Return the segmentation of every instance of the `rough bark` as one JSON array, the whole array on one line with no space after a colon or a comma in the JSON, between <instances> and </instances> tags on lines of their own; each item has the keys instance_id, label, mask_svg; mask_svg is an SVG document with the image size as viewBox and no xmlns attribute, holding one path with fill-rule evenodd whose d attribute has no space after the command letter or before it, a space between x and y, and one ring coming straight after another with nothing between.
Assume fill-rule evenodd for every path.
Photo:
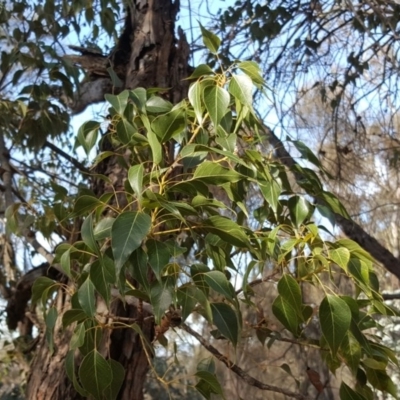
<instances>
[{"instance_id":1,"label":"rough bark","mask_svg":"<svg viewBox=\"0 0 400 400\"><path fill-rule=\"evenodd\" d=\"M106 66L108 61L124 83L123 89L133 89L137 87L153 87L166 88L164 96L174 102L180 101L186 96L188 85L183 79L187 77L189 69L188 62L189 48L183 33L179 30L179 40L174 39L174 25L179 6L179 1L163 0L133 0L127 12L125 27L116 48L108 57L107 62L100 55L92 55ZM27 399L37 400L78 399L82 398L74 390L70 381L66 378L64 360L67 353L71 329L58 330L55 335L55 353L51 355L42 334L32 366L32 372L28 380L27 391ZM142 346L140 337L131 329L118 329L108 333L103 341L103 347L100 351L118 361L125 367L125 382L117 398L124 400L143 400L143 387L148 369L148 358ZM92 102L104 100L104 94L112 89L111 80L97 69L90 82L86 82L80 97L75 98L71 108L74 113L81 111ZM110 157L100 166L101 172L109 177L114 191L123 189L126 172L119 164L115 157ZM112 304L111 314L124 318L143 319L146 313L140 313L137 307L116 300ZM142 322L141 328L150 343L154 335L154 327L151 318ZM87 59L91 55L78 49L83 54L69 60L83 67L90 64ZM100 194L111 189L102 181L94 179L92 188L95 193ZM68 305L60 297L57 304L60 314ZM95 97L90 99L87 95L92 87L96 93Z\"/></svg>"}]
</instances>

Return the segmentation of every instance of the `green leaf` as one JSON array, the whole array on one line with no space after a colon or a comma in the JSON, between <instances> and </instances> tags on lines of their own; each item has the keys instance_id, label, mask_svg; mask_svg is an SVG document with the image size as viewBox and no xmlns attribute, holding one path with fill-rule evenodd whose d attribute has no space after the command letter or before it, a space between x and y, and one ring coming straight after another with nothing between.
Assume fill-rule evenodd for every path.
<instances>
[{"instance_id":1,"label":"green leaf","mask_svg":"<svg viewBox=\"0 0 400 400\"><path fill-rule=\"evenodd\" d=\"M224 89L218 86L207 86L204 90L204 100L205 106L215 127L217 127L224 116L227 110L229 105L230 99L229 93Z\"/></svg>"},{"instance_id":2,"label":"green leaf","mask_svg":"<svg viewBox=\"0 0 400 400\"><path fill-rule=\"evenodd\" d=\"M107 387L105 391L105 398L108 400L116 400L125 378L125 370L123 366L118 362L110 358L107 362L108 362L112 371L112 376L113 378L110 386Z\"/></svg>"},{"instance_id":3,"label":"green leaf","mask_svg":"<svg viewBox=\"0 0 400 400\"><path fill-rule=\"evenodd\" d=\"M356 374L359 367L362 351L360 344L349 331L343 341L341 345L341 355L344 359L347 365L354 375Z\"/></svg>"},{"instance_id":4,"label":"green leaf","mask_svg":"<svg viewBox=\"0 0 400 400\"><path fill-rule=\"evenodd\" d=\"M80 287L78 290L78 297L79 303L83 310L87 315L91 317L95 315L96 310L95 299L95 294L94 292L95 288L89 277L88 277Z\"/></svg>"},{"instance_id":5,"label":"green leaf","mask_svg":"<svg viewBox=\"0 0 400 400\"><path fill-rule=\"evenodd\" d=\"M222 395L223 393L222 388L215 374L208 372L210 371L200 370L195 373L195 376L205 381L210 387L213 393Z\"/></svg>"},{"instance_id":6,"label":"green leaf","mask_svg":"<svg viewBox=\"0 0 400 400\"><path fill-rule=\"evenodd\" d=\"M201 102L203 91L203 86L201 82L202 81L197 81L191 85L189 89L188 95L189 101L193 107L197 120L200 126L202 125L203 119L203 113L202 100Z\"/></svg>"},{"instance_id":7,"label":"green leaf","mask_svg":"<svg viewBox=\"0 0 400 400\"><path fill-rule=\"evenodd\" d=\"M32 303L34 304L36 303L42 298L43 294L50 294L48 290L53 289L54 292L58 287L59 285L53 280L49 278L45 277L38 277L40 278L36 279L33 285L32 290Z\"/></svg>"},{"instance_id":8,"label":"green leaf","mask_svg":"<svg viewBox=\"0 0 400 400\"><path fill-rule=\"evenodd\" d=\"M241 247L246 247L250 244L247 236L243 228L233 221L231 219L217 215L211 217L204 221L204 225L208 231L209 231L220 237L221 239L234 246Z\"/></svg>"},{"instance_id":9,"label":"green leaf","mask_svg":"<svg viewBox=\"0 0 400 400\"><path fill-rule=\"evenodd\" d=\"M151 288L150 292L150 296L151 304L153 307L156 324L160 324L161 318L169 308L173 301L173 295L172 295L174 288L172 281L169 277L164 277L160 283L160 281L154 282Z\"/></svg>"},{"instance_id":10,"label":"green leaf","mask_svg":"<svg viewBox=\"0 0 400 400\"><path fill-rule=\"evenodd\" d=\"M367 376L367 378L370 384L377 389L390 394L395 398L397 398L397 390L396 386L391 379L387 374L386 371L375 369L365 367L365 371Z\"/></svg>"},{"instance_id":11,"label":"green leaf","mask_svg":"<svg viewBox=\"0 0 400 400\"><path fill-rule=\"evenodd\" d=\"M130 167L128 173L128 179L131 186L134 192L140 200L142 198L143 182L144 168L142 164L138 164Z\"/></svg>"},{"instance_id":12,"label":"green leaf","mask_svg":"<svg viewBox=\"0 0 400 400\"><path fill-rule=\"evenodd\" d=\"M65 328L75 322L79 322L83 321L87 319L87 316L85 312L81 309L71 309L64 312L62 320L63 328Z\"/></svg>"},{"instance_id":13,"label":"green leaf","mask_svg":"<svg viewBox=\"0 0 400 400\"><path fill-rule=\"evenodd\" d=\"M99 254L99 248L94 236L93 227L93 221L92 214L91 214L87 217L86 217L82 225L81 233L83 242L87 245L90 250L97 254Z\"/></svg>"},{"instance_id":14,"label":"green leaf","mask_svg":"<svg viewBox=\"0 0 400 400\"><path fill-rule=\"evenodd\" d=\"M144 250L140 247L129 257L129 261L131 265L130 272L134 279L136 279L142 286L148 293L149 289L150 283L148 279L148 269L147 265L148 261L148 257Z\"/></svg>"},{"instance_id":15,"label":"green leaf","mask_svg":"<svg viewBox=\"0 0 400 400\"><path fill-rule=\"evenodd\" d=\"M299 324L300 322L296 308L290 303L286 299L279 295L274 301L272 305L272 309L273 313L276 317L285 327L287 329L295 335L295 336L299 336Z\"/></svg>"},{"instance_id":16,"label":"green leaf","mask_svg":"<svg viewBox=\"0 0 400 400\"><path fill-rule=\"evenodd\" d=\"M205 273L204 278L206 282L210 287L210 288L226 297L228 300L233 301L235 296L235 292L233 287L226 277L225 274L219 271L212 271Z\"/></svg>"},{"instance_id":17,"label":"green leaf","mask_svg":"<svg viewBox=\"0 0 400 400\"><path fill-rule=\"evenodd\" d=\"M77 138L78 142L84 149L87 155L90 151L94 147L97 141L99 128L100 127L100 123L93 121L86 122L79 128Z\"/></svg>"},{"instance_id":18,"label":"green leaf","mask_svg":"<svg viewBox=\"0 0 400 400\"><path fill-rule=\"evenodd\" d=\"M289 137L288 140L292 142L300 153L303 159L305 159L313 164L319 169L323 171L323 167L321 163L317 157L314 154L304 143L300 141L292 140Z\"/></svg>"},{"instance_id":19,"label":"green leaf","mask_svg":"<svg viewBox=\"0 0 400 400\"><path fill-rule=\"evenodd\" d=\"M115 220L112 226L111 233L111 241L114 258L117 277L118 277L122 267L129 257L141 244L143 240L147 235L151 227L151 218L146 214L139 212L123 212Z\"/></svg>"},{"instance_id":20,"label":"green leaf","mask_svg":"<svg viewBox=\"0 0 400 400\"><path fill-rule=\"evenodd\" d=\"M260 85L264 84L264 81L261 75L261 71L259 66L256 62L252 61L245 61L238 63L238 67L247 75L250 77L255 84Z\"/></svg>"},{"instance_id":21,"label":"green leaf","mask_svg":"<svg viewBox=\"0 0 400 400\"><path fill-rule=\"evenodd\" d=\"M160 116L154 119L151 125L153 131L160 139L162 143L169 140L184 130L186 126L186 118L185 114L182 109L175 109L168 113Z\"/></svg>"},{"instance_id":22,"label":"green leaf","mask_svg":"<svg viewBox=\"0 0 400 400\"><path fill-rule=\"evenodd\" d=\"M115 127L118 137L122 144L129 144L131 141L135 133L137 133L137 129L132 125L132 123L123 118L117 122L117 123Z\"/></svg>"},{"instance_id":23,"label":"green leaf","mask_svg":"<svg viewBox=\"0 0 400 400\"><path fill-rule=\"evenodd\" d=\"M177 293L178 304L180 305L182 312L182 321L185 321L187 317L191 314L195 307L198 302L197 298L199 290L203 294L197 287L193 286L185 286L178 288Z\"/></svg>"},{"instance_id":24,"label":"green leaf","mask_svg":"<svg viewBox=\"0 0 400 400\"><path fill-rule=\"evenodd\" d=\"M76 327L70 341L69 348L73 350L83 346L85 338L86 329L84 323L79 323Z\"/></svg>"},{"instance_id":25,"label":"green leaf","mask_svg":"<svg viewBox=\"0 0 400 400\"><path fill-rule=\"evenodd\" d=\"M282 190L280 186L276 181L272 180L271 182L259 182L259 186L262 194L265 199L271 207L274 212L276 213L277 211L279 195L280 195Z\"/></svg>"},{"instance_id":26,"label":"green leaf","mask_svg":"<svg viewBox=\"0 0 400 400\"><path fill-rule=\"evenodd\" d=\"M152 150L153 162L157 165L161 162L162 158L162 148L160 143L155 133L150 130L147 132L147 136L148 140L151 150Z\"/></svg>"},{"instance_id":27,"label":"green leaf","mask_svg":"<svg viewBox=\"0 0 400 400\"><path fill-rule=\"evenodd\" d=\"M323 200L324 200L327 205L333 212L338 214L348 219L351 219L346 209L337 197L331 193L326 191L323 191L315 196Z\"/></svg>"},{"instance_id":28,"label":"green leaf","mask_svg":"<svg viewBox=\"0 0 400 400\"><path fill-rule=\"evenodd\" d=\"M234 310L228 305L224 303L212 303L211 306L214 326L215 325L224 337L226 337L236 348L239 338L239 327L238 318Z\"/></svg>"},{"instance_id":29,"label":"green leaf","mask_svg":"<svg viewBox=\"0 0 400 400\"><path fill-rule=\"evenodd\" d=\"M112 369L110 365L97 350L93 350L86 355L82 361L79 370L79 375L81 383L84 389L97 399L102 399L104 396L106 388L111 384L113 377Z\"/></svg>"},{"instance_id":30,"label":"green leaf","mask_svg":"<svg viewBox=\"0 0 400 400\"><path fill-rule=\"evenodd\" d=\"M208 161L204 161L196 170L194 174L193 178L201 181L205 183L219 186L229 182L233 183L239 181L242 177L239 173L231 169L223 167L219 164Z\"/></svg>"},{"instance_id":31,"label":"green leaf","mask_svg":"<svg viewBox=\"0 0 400 400\"><path fill-rule=\"evenodd\" d=\"M70 350L67 354L66 358L65 359L65 366L67 375L71 382L72 382L75 389L81 396L86 397L88 396L88 394L81 386L78 381L76 377L75 370L75 364L74 366L75 358L75 350Z\"/></svg>"},{"instance_id":32,"label":"green leaf","mask_svg":"<svg viewBox=\"0 0 400 400\"><path fill-rule=\"evenodd\" d=\"M311 209L310 203L301 196L294 196L288 199L288 206L291 218L295 226L296 226L298 229L307 217Z\"/></svg>"},{"instance_id":33,"label":"green leaf","mask_svg":"<svg viewBox=\"0 0 400 400\"><path fill-rule=\"evenodd\" d=\"M195 79L204 76L210 75L214 75L215 74L213 70L211 69L209 65L205 64L202 64L198 65L188 79Z\"/></svg>"},{"instance_id":34,"label":"green leaf","mask_svg":"<svg viewBox=\"0 0 400 400\"><path fill-rule=\"evenodd\" d=\"M169 101L167 101L161 97L157 96L151 96L148 101L147 99L146 106L146 110L151 113L163 113L171 111L172 105Z\"/></svg>"},{"instance_id":35,"label":"green leaf","mask_svg":"<svg viewBox=\"0 0 400 400\"><path fill-rule=\"evenodd\" d=\"M329 250L329 258L336 264L344 270L347 271L348 261L349 263L350 257L350 251L346 248L344 247L340 247L336 249Z\"/></svg>"},{"instance_id":36,"label":"green leaf","mask_svg":"<svg viewBox=\"0 0 400 400\"><path fill-rule=\"evenodd\" d=\"M70 266L70 255L71 249L69 249L63 253L60 259L60 264L61 268L64 272L69 278L72 278Z\"/></svg>"},{"instance_id":37,"label":"green leaf","mask_svg":"<svg viewBox=\"0 0 400 400\"><path fill-rule=\"evenodd\" d=\"M327 295L322 301L319 310L320 323L322 332L334 356L337 352L346 334L350 327L351 319L351 312L349 307L346 302L337 296Z\"/></svg>"},{"instance_id":38,"label":"green leaf","mask_svg":"<svg viewBox=\"0 0 400 400\"><path fill-rule=\"evenodd\" d=\"M107 217L102 219L101 219L94 229L93 232L95 240L98 241L103 239L108 238L111 236L111 228L115 220L116 219L111 217Z\"/></svg>"},{"instance_id":39,"label":"green leaf","mask_svg":"<svg viewBox=\"0 0 400 400\"><path fill-rule=\"evenodd\" d=\"M93 262L90 268L90 278L95 288L103 298L108 306L109 305L110 297L110 284L115 283L115 277L116 275L113 260L107 257L102 257L102 260L97 260Z\"/></svg>"},{"instance_id":40,"label":"green leaf","mask_svg":"<svg viewBox=\"0 0 400 400\"><path fill-rule=\"evenodd\" d=\"M364 396L359 393L358 393L352 389L347 385L343 382L341 384L339 393L340 397L341 400L367 400Z\"/></svg>"},{"instance_id":41,"label":"green leaf","mask_svg":"<svg viewBox=\"0 0 400 400\"><path fill-rule=\"evenodd\" d=\"M161 278L161 273L164 267L169 263L171 256L169 247L165 243L151 239L149 239L146 243L148 257L148 261L158 280Z\"/></svg>"},{"instance_id":42,"label":"green leaf","mask_svg":"<svg viewBox=\"0 0 400 400\"><path fill-rule=\"evenodd\" d=\"M92 211L96 209L96 208L104 205L99 199L93 196L88 195L84 195L80 197L79 197L75 203L74 208L73 216L79 216Z\"/></svg>"},{"instance_id":43,"label":"green leaf","mask_svg":"<svg viewBox=\"0 0 400 400\"><path fill-rule=\"evenodd\" d=\"M244 105L251 107L252 106L253 98L252 89L253 91L253 83L251 79L246 75L232 75L232 78L229 84L229 92Z\"/></svg>"},{"instance_id":44,"label":"green leaf","mask_svg":"<svg viewBox=\"0 0 400 400\"><path fill-rule=\"evenodd\" d=\"M299 285L297 281L289 274L284 274L278 283L278 291L282 298L286 301L296 310L299 317L303 320L302 307L302 299L301 290Z\"/></svg>"},{"instance_id":45,"label":"green leaf","mask_svg":"<svg viewBox=\"0 0 400 400\"><path fill-rule=\"evenodd\" d=\"M221 41L216 35L209 31L199 23L201 30L204 45L205 45L210 52L217 54Z\"/></svg>"},{"instance_id":46,"label":"green leaf","mask_svg":"<svg viewBox=\"0 0 400 400\"><path fill-rule=\"evenodd\" d=\"M216 370L216 367L215 362L213 357L207 357L207 358L200 360L198 364L197 365L197 371L206 371L212 374L215 374Z\"/></svg>"},{"instance_id":47,"label":"green leaf","mask_svg":"<svg viewBox=\"0 0 400 400\"><path fill-rule=\"evenodd\" d=\"M147 93L145 89L140 87L129 92L129 96L130 98L139 110L143 111L145 107L145 105L147 101Z\"/></svg>"},{"instance_id":48,"label":"green leaf","mask_svg":"<svg viewBox=\"0 0 400 400\"><path fill-rule=\"evenodd\" d=\"M129 92L125 89L124 91L117 95L107 94L105 94L105 98L111 105L117 113L118 114L122 116L126 108L128 101Z\"/></svg>"}]
</instances>

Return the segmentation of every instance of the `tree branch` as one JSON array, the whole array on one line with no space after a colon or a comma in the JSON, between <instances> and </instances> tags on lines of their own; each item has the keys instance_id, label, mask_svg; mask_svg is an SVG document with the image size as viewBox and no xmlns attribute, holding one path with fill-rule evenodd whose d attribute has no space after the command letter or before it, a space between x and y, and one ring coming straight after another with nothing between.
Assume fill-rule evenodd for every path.
<instances>
[{"instance_id":1,"label":"tree branch","mask_svg":"<svg viewBox=\"0 0 400 400\"><path fill-rule=\"evenodd\" d=\"M205 348L219 360L227 366L231 370L246 382L248 385L256 387L262 390L275 392L283 394L288 397L303 400L307 399L307 396L300 394L288 391L279 387L274 386L263 383L247 374L244 370L239 367L222 354L214 347L205 340L200 334L193 330L188 326L183 323L179 327L197 339L201 344Z\"/></svg>"},{"instance_id":2,"label":"tree branch","mask_svg":"<svg viewBox=\"0 0 400 400\"><path fill-rule=\"evenodd\" d=\"M81 172L86 174L90 174L90 172L86 167L73 157L62 150L58 147L56 146L52 143L48 141L47 140L43 146L47 147L68 161Z\"/></svg>"},{"instance_id":3,"label":"tree branch","mask_svg":"<svg viewBox=\"0 0 400 400\"><path fill-rule=\"evenodd\" d=\"M369 253L390 272L400 279L400 260L396 257L372 236L365 231L361 226L354 221L335 213L336 221L346 235L351 239L357 243ZM275 135L273 131L267 127L265 127L266 133L268 134L270 143L274 148L275 154L282 164L289 168L293 171L296 163L279 138ZM301 174L294 172L296 182L302 178ZM317 200L318 203L321 200Z\"/></svg>"}]
</instances>

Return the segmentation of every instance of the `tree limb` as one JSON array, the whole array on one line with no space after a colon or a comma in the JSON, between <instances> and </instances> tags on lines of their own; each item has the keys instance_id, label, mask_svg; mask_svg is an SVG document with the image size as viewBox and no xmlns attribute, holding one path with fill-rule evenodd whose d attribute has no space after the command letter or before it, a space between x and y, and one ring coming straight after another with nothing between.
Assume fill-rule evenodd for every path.
<instances>
[{"instance_id":1,"label":"tree limb","mask_svg":"<svg viewBox=\"0 0 400 400\"><path fill-rule=\"evenodd\" d=\"M303 400L307 399L307 396L300 394L288 391L279 387L274 386L266 384L252 377L222 354L214 347L205 340L200 334L193 330L186 324L182 323L179 327L197 339L201 344L205 348L219 360L227 366L231 370L246 382L248 385L256 387L262 390L275 392L283 394L288 397Z\"/></svg>"},{"instance_id":2,"label":"tree limb","mask_svg":"<svg viewBox=\"0 0 400 400\"><path fill-rule=\"evenodd\" d=\"M400 279L400 260L397 258L376 239L365 231L362 227L353 220L345 218L339 214L335 213L336 222L348 237L357 243L374 257L386 269ZM268 134L270 143L274 148L275 154L282 164L289 168L293 171L296 163L279 138L275 135L273 131L267 127L265 127L266 133ZM302 179L301 174L294 172L296 181Z\"/></svg>"}]
</instances>

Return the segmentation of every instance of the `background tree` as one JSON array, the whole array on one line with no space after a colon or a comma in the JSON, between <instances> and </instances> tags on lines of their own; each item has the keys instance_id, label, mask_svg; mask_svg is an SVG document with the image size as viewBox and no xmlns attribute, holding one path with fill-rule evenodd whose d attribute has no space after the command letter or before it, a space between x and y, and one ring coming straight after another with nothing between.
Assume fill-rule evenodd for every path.
<instances>
[{"instance_id":1,"label":"background tree","mask_svg":"<svg viewBox=\"0 0 400 400\"><path fill-rule=\"evenodd\" d=\"M380 22L388 21L395 4L364 3L360 6L293 2L262 5L248 2L223 14L221 28L233 27L223 42L202 27L203 42L211 53L209 65L199 65L191 75L192 86L188 91L189 49L180 29L176 40L174 24L180 3L149 1L126 3L124 11L119 3L16 3L2 7L4 49L1 60L2 132L0 146L4 200L8 227L3 236L2 294L8 301L7 316L10 329L19 326L21 334L30 336L33 322L42 332L35 340L36 352L26 392L29 398L77 398L90 394L99 398L142 398L154 338L164 344L166 330L177 325L196 339L215 357L251 386L302 399L307 388L299 388L296 379L281 388L254 378L225 356L238 346L244 312L248 312L248 327L262 342L291 341L298 346L321 346L321 356L332 372L343 362L354 376L356 390L368 399L373 392L362 385L367 379L372 387L395 394L395 386L385 371L389 361L395 362L394 354L365 330L376 326L372 314L392 315L396 312L382 302L368 251L398 277L397 259L348 216L338 199L324 188L318 176L302 164L296 164L279 139L259 122L253 109L252 90L264 90L261 72L254 62L230 63L232 44L240 45L240 34L250 27L251 43L258 43L257 56L264 57L276 38L284 43L280 55L266 69L268 78L273 77L276 97L285 81L278 62L297 47L305 53L293 67L312 68L318 48L333 43L327 54L335 54L337 28L346 31L350 19L355 31L348 30L347 46L354 37L371 34L379 25L366 19L378 5ZM93 168L72 156L71 135L66 134L70 116L105 98L109 107L109 122L88 121L78 131L77 144L89 155L102 134ZM194 311L216 327L214 337L228 339L231 345L223 353L188 325L179 323ZM335 218L346 234L362 246L346 240L324 241L311 219L315 210ZM22 239L49 261L21 277L15 271L17 247ZM196 375L198 391L207 397L221 391L212 359L200 361ZM255 287L264 281L274 285L279 280L271 311L281 326L270 326L265 314L272 300L261 307ZM356 80L351 69L342 82L331 85L330 105L337 118L348 85ZM85 22L90 33L84 47L71 46L79 55L63 55L61 49L73 31L79 36ZM325 178L324 167L300 141L291 143ZM24 312L35 277L45 274L33 286L33 302L43 303L44 315ZM341 298L335 294L339 285L333 276L347 275L354 284ZM118 27L118 18L124 23L112 49L108 48L101 27L111 36ZM45 250L36 238L36 231L55 243L64 242L55 249ZM361 56L354 55L346 60L361 74L366 68ZM333 129L336 160L344 144L339 139L336 118ZM309 370L308 374L317 391L328 390L320 374L320 383ZM313 284L323 289L319 297L304 299ZM264 145L268 138L278 160L272 162ZM355 394L344 382L340 388L342 399ZM18 97L10 90L24 80L22 92ZM231 286L239 271L244 273L243 282ZM365 19L370 25L362 29L354 22ZM87 74L81 81L76 65ZM321 318L322 334L313 316ZM309 30L297 30L299 21ZM358 302L348 296L366 296ZM391 25L383 33L390 39ZM98 42L106 51L93 47ZM323 99L330 99L323 87ZM292 28L298 37L289 35Z\"/></svg>"}]
</instances>

